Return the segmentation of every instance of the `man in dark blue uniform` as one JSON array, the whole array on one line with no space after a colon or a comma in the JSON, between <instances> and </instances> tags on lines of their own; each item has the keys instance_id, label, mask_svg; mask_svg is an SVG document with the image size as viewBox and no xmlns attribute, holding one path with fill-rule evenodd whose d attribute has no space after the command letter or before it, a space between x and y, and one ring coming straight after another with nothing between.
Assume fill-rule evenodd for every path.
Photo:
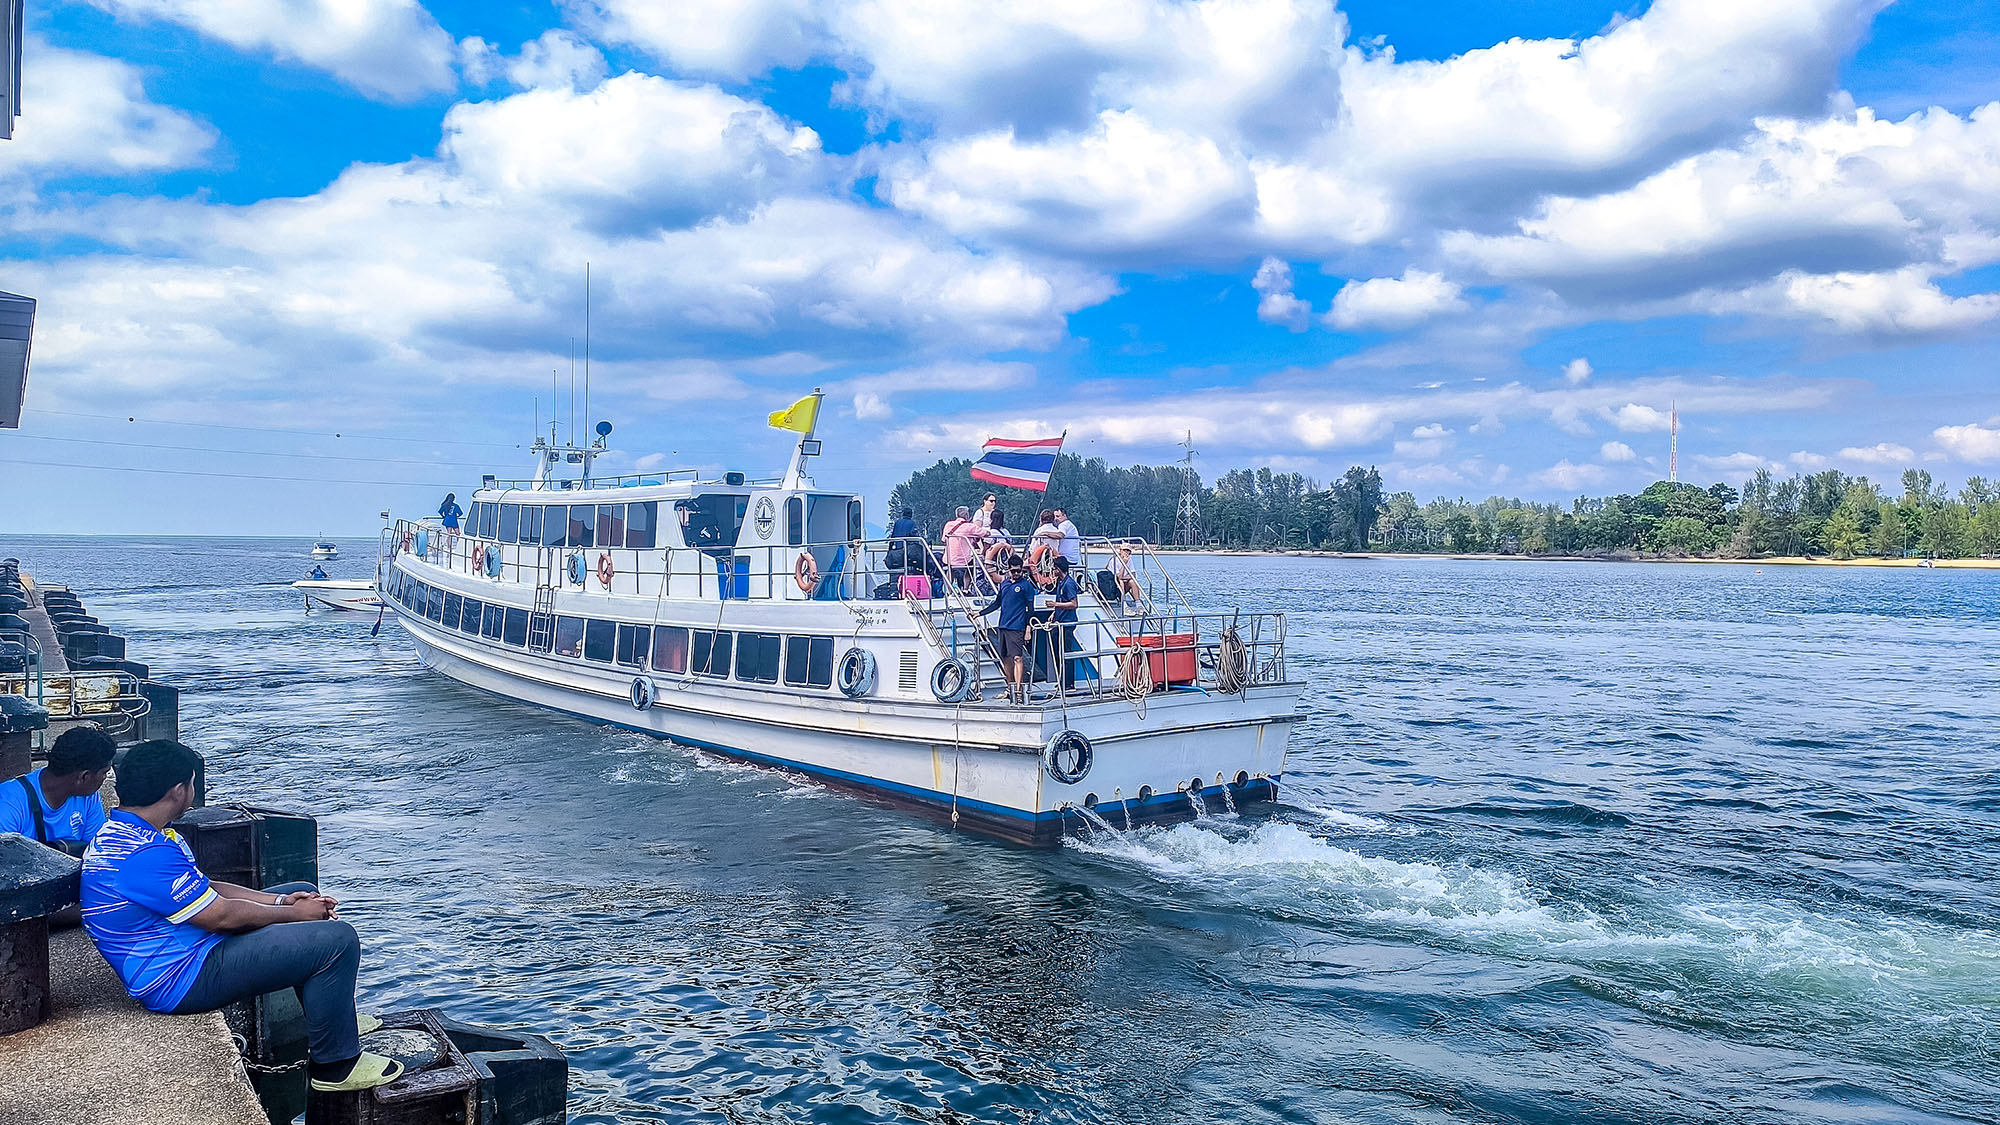
<instances>
[{"instance_id":1,"label":"man in dark blue uniform","mask_svg":"<svg viewBox=\"0 0 2000 1125\"><path fill-rule=\"evenodd\" d=\"M997 612L999 616L995 633L996 654L1009 687L1010 702L1026 703L1027 681L1025 670L1026 632L1037 589L1023 564L1017 561L1010 565L1007 576L999 586L993 601L979 612L978 616L983 617Z\"/></svg>"}]
</instances>

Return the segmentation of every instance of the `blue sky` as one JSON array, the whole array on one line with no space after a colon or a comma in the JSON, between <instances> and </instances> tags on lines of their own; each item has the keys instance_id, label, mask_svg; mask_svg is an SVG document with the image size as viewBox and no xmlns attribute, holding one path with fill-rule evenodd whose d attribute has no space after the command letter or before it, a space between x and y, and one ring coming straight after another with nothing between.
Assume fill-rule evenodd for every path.
<instances>
[{"instance_id":1,"label":"blue sky","mask_svg":"<svg viewBox=\"0 0 2000 1125\"><path fill-rule=\"evenodd\" d=\"M2000 0L1433 4L1362 0L924 0L584 0L516 5L370 0L91 0L31 6L23 119L0 153L0 287L41 301L24 427L0 434L7 531L364 534L379 509L422 510L486 472L513 473L583 330L584 263L592 272L592 415L614 421L618 465L776 469L786 444L761 418L816 385L829 392L820 478L880 499L907 471L997 437L1070 431L1073 449L1121 463L1167 461L1192 430L1205 474L1265 463L1327 479L1358 462L1419 494L1546 498L1636 490L1666 474L1666 412L1680 409L1682 478L1704 482L1833 467L1889 480L1911 465L1949 481L2000 473L2000 387L1991 362L2000 307Z\"/></svg>"}]
</instances>

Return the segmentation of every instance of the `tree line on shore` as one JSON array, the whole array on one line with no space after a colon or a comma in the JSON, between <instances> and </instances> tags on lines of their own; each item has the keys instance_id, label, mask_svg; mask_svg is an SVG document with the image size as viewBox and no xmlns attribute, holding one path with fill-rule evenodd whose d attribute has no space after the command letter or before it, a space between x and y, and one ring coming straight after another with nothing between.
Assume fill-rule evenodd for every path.
<instances>
[{"instance_id":1,"label":"tree line on shore","mask_svg":"<svg viewBox=\"0 0 2000 1125\"><path fill-rule=\"evenodd\" d=\"M1199 488L1200 544L1227 548L1634 557L1753 557L1799 555L1845 559L1919 554L1942 559L2000 554L2000 484L1973 475L1954 493L1924 469L1905 470L1897 488L1831 469L1782 479L1761 468L1739 487L1658 481L1636 494L1576 498L1567 505L1496 496L1481 500L1438 498L1420 503L1412 491L1387 492L1378 470L1356 466L1329 484L1298 474L1238 468ZM950 458L917 472L891 492L891 509L909 508L933 537L960 504L976 507L988 491L996 495L1013 534L1028 534L1040 509L1062 507L1086 535L1129 536L1173 544L1183 484L1179 465L1112 467L1102 460L1063 454L1044 494L988 487L970 477L971 461Z\"/></svg>"}]
</instances>

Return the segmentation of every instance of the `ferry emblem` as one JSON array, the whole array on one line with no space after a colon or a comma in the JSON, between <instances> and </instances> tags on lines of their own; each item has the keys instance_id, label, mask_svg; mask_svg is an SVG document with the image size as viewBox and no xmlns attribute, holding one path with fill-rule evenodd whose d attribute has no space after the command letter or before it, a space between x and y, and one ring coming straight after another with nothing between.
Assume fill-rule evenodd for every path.
<instances>
[{"instance_id":1,"label":"ferry emblem","mask_svg":"<svg viewBox=\"0 0 2000 1125\"><path fill-rule=\"evenodd\" d=\"M760 539L770 539L775 527L775 505L769 496L758 499L755 509L755 528Z\"/></svg>"}]
</instances>

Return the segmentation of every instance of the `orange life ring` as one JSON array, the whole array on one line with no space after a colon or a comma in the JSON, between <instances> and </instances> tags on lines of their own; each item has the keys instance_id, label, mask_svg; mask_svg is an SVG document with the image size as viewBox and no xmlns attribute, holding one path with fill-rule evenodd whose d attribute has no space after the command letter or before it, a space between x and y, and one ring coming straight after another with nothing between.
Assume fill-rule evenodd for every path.
<instances>
[{"instance_id":1,"label":"orange life ring","mask_svg":"<svg viewBox=\"0 0 2000 1125\"><path fill-rule=\"evenodd\" d=\"M819 571L815 558L808 552L801 552L797 557L794 570L795 582L802 592L810 594L816 590L819 579Z\"/></svg>"},{"instance_id":2,"label":"orange life ring","mask_svg":"<svg viewBox=\"0 0 2000 1125\"><path fill-rule=\"evenodd\" d=\"M608 590L616 573L612 559L608 552L602 552L597 560L596 571L599 580Z\"/></svg>"}]
</instances>

